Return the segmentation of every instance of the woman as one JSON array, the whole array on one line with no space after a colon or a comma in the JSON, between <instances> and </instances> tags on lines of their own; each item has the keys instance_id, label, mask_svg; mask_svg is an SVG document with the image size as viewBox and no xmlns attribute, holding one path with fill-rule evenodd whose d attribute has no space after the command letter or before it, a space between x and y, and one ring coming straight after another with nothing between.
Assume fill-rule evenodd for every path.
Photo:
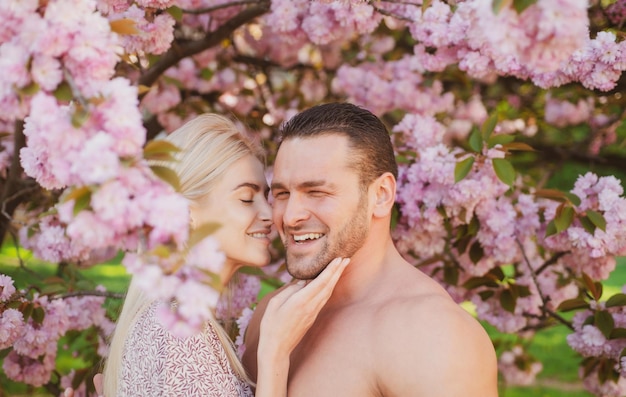
<instances>
[{"instance_id":1,"label":"woman","mask_svg":"<svg viewBox=\"0 0 626 397\"><path fill-rule=\"evenodd\" d=\"M270 262L269 250L271 223L271 209L266 199L267 185L263 170L261 149L245 138L227 118L207 113L196 118L169 135L167 139L181 149L172 165L180 180L180 193L189 200L192 226L199 226L209 222L217 222L222 226L212 235L219 241L227 259L221 275L222 282L227 283L240 266L264 266ZM251 385L245 372L224 329L213 318L201 334L185 339L176 338L160 325L154 313L159 302L149 301L132 280L119 318L104 369L104 396L163 396L167 395L192 396L252 396ZM349 260L337 258L320 277L305 286L302 282L291 285L274 297L261 325L261 340L259 344L259 376L256 388L256 396L285 396L290 352L298 343L331 293L332 288Z\"/></svg>"}]
</instances>

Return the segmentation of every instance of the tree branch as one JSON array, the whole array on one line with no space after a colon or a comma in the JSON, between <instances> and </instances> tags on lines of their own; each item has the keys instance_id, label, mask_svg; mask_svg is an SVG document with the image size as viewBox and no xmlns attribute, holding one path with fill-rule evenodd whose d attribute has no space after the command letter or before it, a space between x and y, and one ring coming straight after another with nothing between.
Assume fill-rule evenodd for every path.
<instances>
[{"instance_id":1,"label":"tree branch","mask_svg":"<svg viewBox=\"0 0 626 397\"><path fill-rule=\"evenodd\" d=\"M543 145L539 143L531 142L530 145L541 154L542 161L548 161L555 162L559 160L566 160L586 164L591 164L605 166L622 169L626 163L626 156L614 153L612 154L594 155L578 150L557 146Z\"/></svg>"},{"instance_id":2,"label":"tree branch","mask_svg":"<svg viewBox=\"0 0 626 397\"><path fill-rule=\"evenodd\" d=\"M23 132L24 124L24 120L19 120L15 122L14 137L14 150L12 160L8 174L4 184L4 188L0 197L0 201L2 208L2 212L3 216L0 216L0 241L4 241L4 238L11 223L13 213L19 204L29 198L29 195L20 194L20 189L22 186L22 179L23 169L20 162L20 158L19 154L21 149L26 146L26 139Z\"/></svg>"},{"instance_id":3,"label":"tree branch","mask_svg":"<svg viewBox=\"0 0 626 397\"><path fill-rule=\"evenodd\" d=\"M138 83L149 87L169 68L175 65L181 60L187 57L197 54L218 44L224 39L230 36L234 30L246 23L263 14L269 10L270 2L266 0L259 2L257 6L247 8L212 32L209 32L203 39L184 43L179 45L174 45L152 66L141 76Z\"/></svg>"},{"instance_id":4,"label":"tree branch","mask_svg":"<svg viewBox=\"0 0 626 397\"><path fill-rule=\"evenodd\" d=\"M235 6L250 4L254 4L258 3L258 0L242 0L236 1L230 3L226 3L204 8L189 10L191 9L183 9L181 10L183 13L195 15L210 13L218 10Z\"/></svg>"},{"instance_id":5,"label":"tree branch","mask_svg":"<svg viewBox=\"0 0 626 397\"><path fill-rule=\"evenodd\" d=\"M123 294L106 291L76 291L63 294L58 297L64 299L72 297L89 296L99 296L118 299L123 299L125 295Z\"/></svg>"}]
</instances>

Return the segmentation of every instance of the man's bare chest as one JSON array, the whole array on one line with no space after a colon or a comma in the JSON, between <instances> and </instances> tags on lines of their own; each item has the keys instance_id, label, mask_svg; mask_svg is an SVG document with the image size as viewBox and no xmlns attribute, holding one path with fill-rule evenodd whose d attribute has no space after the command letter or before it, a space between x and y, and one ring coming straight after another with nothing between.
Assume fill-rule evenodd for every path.
<instances>
[{"instance_id":1,"label":"man's bare chest","mask_svg":"<svg viewBox=\"0 0 626 397\"><path fill-rule=\"evenodd\" d=\"M319 321L311 329L291 355L291 361L289 381L289 396L376 396L375 358L372 334L367 329L366 324L361 324L348 321L340 320Z\"/></svg>"}]
</instances>

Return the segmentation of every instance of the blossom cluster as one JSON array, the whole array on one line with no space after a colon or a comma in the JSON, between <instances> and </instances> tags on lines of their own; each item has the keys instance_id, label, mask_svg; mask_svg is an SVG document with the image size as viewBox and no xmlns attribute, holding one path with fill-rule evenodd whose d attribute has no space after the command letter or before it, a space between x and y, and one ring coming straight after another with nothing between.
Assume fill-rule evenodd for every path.
<instances>
[{"instance_id":1,"label":"blossom cluster","mask_svg":"<svg viewBox=\"0 0 626 397\"><path fill-rule=\"evenodd\" d=\"M626 394L626 359L622 353L626 345L626 339L612 335L612 331L616 329L624 329L626 325L626 311L623 305L608 305L609 300L605 302L591 301L589 309L576 313L573 319L574 333L567 336L567 341L571 348L589 360L596 363L591 371L583 377L586 388L595 394L610 397L617 397ZM612 376L619 376L615 382L607 382L599 380ZM611 320L595 320L603 317ZM582 374L585 370L582 366L580 370ZM600 365L603 361L606 365Z\"/></svg>"},{"instance_id":2,"label":"blossom cluster","mask_svg":"<svg viewBox=\"0 0 626 397\"><path fill-rule=\"evenodd\" d=\"M432 115L408 114L393 129L398 155L408 156L409 161L401 166L397 198L401 215L393 234L397 246L407 259L440 281L458 301L472 300L478 317L490 323L503 332L516 333L535 327L546 309L555 311L561 303L581 296L580 277L587 276L594 280L605 280L615 267L615 257L626 253L626 226L624 219L626 200L622 187L615 177L600 177L591 173L579 177L570 193L581 200L572 205L573 220L564 230L554 234L547 233L549 222L556 218L564 204L535 195L533 191L525 192L515 182L512 187L501 181L494 170L493 161L505 157L505 151L497 145L490 149L485 147L478 153L469 154L445 143L458 128L458 120L449 121L449 126L439 122ZM468 174L461 181L455 181L455 168L458 162L469 156L475 156L476 160ZM585 222L590 212L599 214L606 224L591 229ZM533 379L538 366L529 366L510 380ZM514 264L515 280L509 279L500 269ZM494 134L505 134L505 128L496 125ZM478 106L474 114L482 114ZM469 116L458 112L459 117ZM556 255L552 262L549 255Z\"/></svg>"},{"instance_id":3,"label":"blossom cluster","mask_svg":"<svg viewBox=\"0 0 626 397\"><path fill-rule=\"evenodd\" d=\"M104 297L91 296L73 297L62 299L50 299L46 296L35 295L28 303L33 309L33 313L24 322L24 315L19 309L7 308L0 312L0 348L13 347L4 359L2 367L5 373L10 379L36 386L40 386L48 382L56 366L57 347L59 339L70 330L82 331L94 326L100 330L100 339L102 343L110 335L113 325L106 315L103 307ZM3 274L0 278L0 284L5 292L15 291L12 280ZM12 302L26 302L22 296ZM4 292L0 304L6 304Z\"/></svg>"},{"instance_id":4,"label":"blossom cluster","mask_svg":"<svg viewBox=\"0 0 626 397\"><path fill-rule=\"evenodd\" d=\"M276 31L286 35L295 35L304 33L310 42L317 44L326 44L332 41L342 40L355 34L363 34L372 32L379 24L383 16L375 12L374 7L366 2L344 2L340 1L328 2L300 0L279 0L272 1L270 13L265 16L266 24Z\"/></svg>"},{"instance_id":5,"label":"blossom cluster","mask_svg":"<svg viewBox=\"0 0 626 397\"><path fill-rule=\"evenodd\" d=\"M154 174L142 156L146 133L138 104L138 91L127 78L113 76L124 45L128 53L143 51L158 53L166 50L172 38L173 18L154 19L151 24L142 23L143 11L123 6L123 2L107 2L110 21L96 9L97 1L52 0L43 5L36 1L4 1L0 7L0 51L3 72L0 77L0 100L4 110L0 117L5 122L25 118L24 133L28 144L20 152L21 163L26 174L51 191L65 189L58 204L42 215L36 223L26 225L21 233L23 245L43 259L56 262L68 260L90 265L119 250L141 251L124 259L131 272L144 281L174 285L181 289L154 289L151 282L144 286L161 300L177 299L176 312L163 314L163 322L182 333L198 332L217 304L217 290L209 274L216 274L224 259L214 241L202 241L189 249L191 265L178 264L172 268L171 257L182 254L189 236L188 203L174 188ZM5 374L15 380L40 385L48 381L55 362L58 338L71 329L83 329L103 321L100 317L85 317L83 313L101 313L93 308L72 307L84 301L62 300L42 295L34 298L32 303L44 311L43 323L35 325L32 318L20 325L20 312L9 308L1 314L7 326L2 344L14 346L4 362ZM116 15L135 22L133 27L146 33L126 40L113 30ZM148 33L160 31L155 42ZM198 305L198 295L207 298ZM169 258L163 250L173 252ZM12 341L21 332L22 337Z\"/></svg>"},{"instance_id":6,"label":"blossom cluster","mask_svg":"<svg viewBox=\"0 0 626 397\"><path fill-rule=\"evenodd\" d=\"M519 345L512 346L512 348L501 353L498 359L498 370L502 374L507 385L532 385L538 373L542 371L543 365L525 353L523 347Z\"/></svg>"},{"instance_id":7,"label":"blossom cluster","mask_svg":"<svg viewBox=\"0 0 626 397\"><path fill-rule=\"evenodd\" d=\"M22 210L31 219L20 232L20 243L48 262L73 261L86 266L97 263L121 250L131 251L122 262L153 298L177 303L160 307L159 316L175 333L186 336L198 329L216 306L218 317L237 320L240 344L259 285L256 278L244 276L221 298L215 281L225 258L211 238L189 248L188 205L169 184L156 177L143 157L146 131L141 123L151 116L168 132L208 107L241 115L263 113L262 138L272 138L270 129L300 109L333 96L344 98L382 115L406 115L391 131L401 165L398 192L399 217L393 240L407 259L443 283L455 299L473 301L479 318L508 333L531 333L548 311L556 311L560 304L583 295L580 279L605 280L615 267L615 255L626 255L626 200L618 179L587 174L579 178L569 196L548 199L519 176L505 184L495 168L509 157L507 145L482 143L470 151L458 143L470 141L475 127L484 123L493 104L478 89L459 94L448 90L449 82L436 77L443 72L492 84L500 76L510 76L547 89L579 81L584 88L607 91L614 88L626 65L626 43L610 30L590 33L587 0L541 0L517 11L507 2L496 11L492 0L465 0L453 5L434 0L428 7L401 2L272 0L266 13L236 30L219 45L183 59L167 69L151 87L135 87L142 73L177 40L187 43L212 34L239 11L263 5L225 0L9 0L0 2L0 131L12 131L15 120L23 120L27 146L19 152L25 173L61 200L51 208ZM84 307L98 315L81 317L78 301L37 295L31 302L46 313L43 319L3 305L0 314L0 347L16 346L5 361L5 372L15 379L44 384L54 363L53 341L68 330L107 326L96 309ZM602 104L586 97L569 102L548 94L542 104L544 121L558 129L584 123L601 132L588 151L598 154L601 146L616 140L614 121L594 107ZM618 381L599 383L596 372L582 374L586 386L596 394L621 395L626 376L620 357L606 347L622 343L619 338L609 341L601 329L588 321L590 310L577 317L569 343L584 356L613 361L621 372ZM515 348L499 356L503 374L509 383L528 383L540 369ZM516 133L529 137L537 133L537 123L520 119L501 120L492 132L497 141L510 142ZM0 304L19 298L10 278L0 275ZM10 165L13 143L8 139L0 141L0 174ZM618 0L606 9L608 18L616 24L623 20L624 1ZM473 160L467 175L456 181L458 163ZM624 328L621 309L609 309L616 327ZM569 220L563 213L572 215L569 224L554 231L555 221ZM38 333L41 320L50 333ZM513 109L520 98L506 98ZM411 35L398 40L403 28Z\"/></svg>"}]
</instances>

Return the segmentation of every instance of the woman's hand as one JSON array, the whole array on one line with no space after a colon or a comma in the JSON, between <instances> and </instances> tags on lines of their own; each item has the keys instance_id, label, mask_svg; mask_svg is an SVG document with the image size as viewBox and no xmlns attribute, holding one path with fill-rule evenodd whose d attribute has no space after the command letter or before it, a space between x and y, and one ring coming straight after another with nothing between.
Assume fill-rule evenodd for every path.
<instances>
[{"instance_id":1,"label":"woman's hand","mask_svg":"<svg viewBox=\"0 0 626 397\"><path fill-rule=\"evenodd\" d=\"M289 367L289 355L312 325L320 311L329 299L339 278L350 260L349 258L336 258L313 280L306 282L302 280L291 284L287 286L270 300L268 304L260 324L260 337L257 354L258 366L257 396L286 396L287 382Z\"/></svg>"}]
</instances>

